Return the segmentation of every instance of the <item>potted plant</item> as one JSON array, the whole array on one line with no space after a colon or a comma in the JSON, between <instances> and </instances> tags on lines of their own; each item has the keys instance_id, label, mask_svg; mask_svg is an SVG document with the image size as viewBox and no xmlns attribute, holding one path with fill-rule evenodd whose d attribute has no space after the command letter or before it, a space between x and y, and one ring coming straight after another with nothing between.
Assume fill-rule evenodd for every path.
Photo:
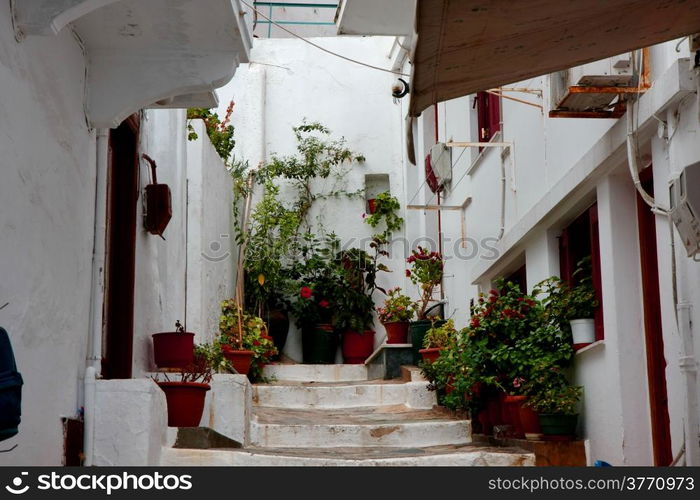
<instances>
[{"instance_id":1,"label":"potted plant","mask_svg":"<svg viewBox=\"0 0 700 500\"><path fill-rule=\"evenodd\" d=\"M440 356L440 352L445 349L454 342L457 332L454 326L454 321L451 319L439 326L434 326L428 330L423 340L423 347L420 351L424 361L429 362L434 362Z\"/></svg>"},{"instance_id":2,"label":"potted plant","mask_svg":"<svg viewBox=\"0 0 700 500\"><path fill-rule=\"evenodd\" d=\"M222 302L222 313L220 317L220 343L224 355L238 373L248 375L252 367L261 370L260 363L269 362L268 352L277 352L271 340L263 338L266 332L265 322L260 318L247 313L233 298ZM254 373L251 378L255 379L258 373Z\"/></svg>"},{"instance_id":3,"label":"potted plant","mask_svg":"<svg viewBox=\"0 0 700 500\"><path fill-rule=\"evenodd\" d=\"M595 309L598 305L595 295L595 290L592 283L591 261L590 257L586 257L577 264L577 268L573 274L573 279L578 281L578 284L570 288L567 295L567 310L572 334L572 338L575 348L582 347L591 343L595 342L596 338L594 317Z\"/></svg>"},{"instance_id":4,"label":"potted plant","mask_svg":"<svg viewBox=\"0 0 700 500\"><path fill-rule=\"evenodd\" d=\"M421 357L419 351L423 346L423 338L428 330L434 326L438 326L442 323L428 318L430 310L429 305L433 300L434 289L441 284L443 275L443 261L441 255L437 252L431 252L419 246L406 261L411 267L406 270L406 274L414 284L418 285L420 290L420 297L416 307L417 320L410 323L409 328L409 334L414 352L414 362L418 362Z\"/></svg>"},{"instance_id":5,"label":"potted plant","mask_svg":"<svg viewBox=\"0 0 700 500\"><path fill-rule=\"evenodd\" d=\"M203 412L206 393L211 388L209 384L211 380L213 369L223 364L223 357L220 349L216 346L205 345L196 347L193 351L192 361L180 372L178 381L171 381L167 373L158 374L153 379L165 393L167 405L169 427L199 427ZM165 380L160 380L161 375Z\"/></svg>"},{"instance_id":6,"label":"potted plant","mask_svg":"<svg viewBox=\"0 0 700 500\"><path fill-rule=\"evenodd\" d=\"M583 388L579 386L572 386L561 379L548 385L545 390L530 397L526 405L533 409L538 414L540 427L545 439L554 440L572 440L575 434L578 420L578 404L582 396Z\"/></svg>"},{"instance_id":7,"label":"potted plant","mask_svg":"<svg viewBox=\"0 0 700 500\"><path fill-rule=\"evenodd\" d=\"M373 241L375 251L373 256L363 250L355 248L340 252L338 256L342 278L341 286L336 289L336 306L333 318L334 325L342 336L342 351L345 364L361 364L374 352L374 306L373 293L378 290L385 294L385 290L378 286L376 281L378 273L388 271L387 267L377 261L384 253L375 237Z\"/></svg>"},{"instance_id":8,"label":"potted plant","mask_svg":"<svg viewBox=\"0 0 700 500\"><path fill-rule=\"evenodd\" d=\"M184 326L178 320L175 324L175 331L152 334L153 342L154 362L158 368L183 368L191 364L193 359L194 339L195 334L190 332L185 332Z\"/></svg>"},{"instance_id":9,"label":"potted plant","mask_svg":"<svg viewBox=\"0 0 700 500\"><path fill-rule=\"evenodd\" d=\"M383 307L377 308L378 318L387 331L387 344L407 344L409 323L413 318L415 314L415 303L406 295L401 294L401 287L396 287L388 291Z\"/></svg>"}]
</instances>

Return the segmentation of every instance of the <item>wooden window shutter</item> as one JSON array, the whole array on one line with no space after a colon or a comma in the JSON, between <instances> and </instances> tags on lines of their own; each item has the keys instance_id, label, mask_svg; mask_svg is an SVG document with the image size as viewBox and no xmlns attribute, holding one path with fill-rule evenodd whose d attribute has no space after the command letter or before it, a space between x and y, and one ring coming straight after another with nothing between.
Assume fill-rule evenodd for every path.
<instances>
[{"instance_id":1,"label":"wooden window shutter","mask_svg":"<svg viewBox=\"0 0 700 500\"><path fill-rule=\"evenodd\" d=\"M599 239L599 222L597 208L597 204L594 204L589 210L591 251L591 261L592 279L598 305L595 310L594 316L596 335L596 340L602 340L604 337L604 320L602 289L601 266L601 259Z\"/></svg>"}]
</instances>

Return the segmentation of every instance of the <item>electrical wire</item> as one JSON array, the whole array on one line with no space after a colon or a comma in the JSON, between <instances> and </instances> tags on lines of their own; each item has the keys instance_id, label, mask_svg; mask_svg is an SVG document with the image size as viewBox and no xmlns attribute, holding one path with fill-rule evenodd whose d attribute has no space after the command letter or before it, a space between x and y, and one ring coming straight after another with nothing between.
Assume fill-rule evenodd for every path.
<instances>
[{"instance_id":1,"label":"electrical wire","mask_svg":"<svg viewBox=\"0 0 700 500\"><path fill-rule=\"evenodd\" d=\"M411 76L396 70L388 69L362 62L337 53L323 47L293 32L271 19L244 0L241 0L242 3L254 11L255 13L268 21L273 25L289 34L322 51L334 56L356 64L364 66L373 69L401 76Z\"/></svg>"}]
</instances>

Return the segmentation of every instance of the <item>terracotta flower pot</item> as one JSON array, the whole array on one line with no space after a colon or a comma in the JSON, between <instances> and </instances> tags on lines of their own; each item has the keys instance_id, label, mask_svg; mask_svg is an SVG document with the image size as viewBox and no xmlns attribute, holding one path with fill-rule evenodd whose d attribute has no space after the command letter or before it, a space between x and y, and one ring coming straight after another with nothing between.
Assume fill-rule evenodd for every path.
<instances>
[{"instance_id":1,"label":"terracotta flower pot","mask_svg":"<svg viewBox=\"0 0 700 500\"><path fill-rule=\"evenodd\" d=\"M190 332L163 332L152 335L153 343L154 363L160 368L184 368L193 363L194 339L195 334Z\"/></svg>"},{"instance_id":2,"label":"terracotta flower pot","mask_svg":"<svg viewBox=\"0 0 700 500\"><path fill-rule=\"evenodd\" d=\"M374 338L375 332L371 330L365 330L363 334L350 330L343 332L342 339L342 352L345 364L363 364L368 357L374 352Z\"/></svg>"},{"instance_id":3,"label":"terracotta flower pot","mask_svg":"<svg viewBox=\"0 0 700 500\"><path fill-rule=\"evenodd\" d=\"M387 344L404 344L408 343L408 338L409 322L393 322L383 323L387 334Z\"/></svg>"},{"instance_id":4,"label":"terracotta flower pot","mask_svg":"<svg viewBox=\"0 0 700 500\"><path fill-rule=\"evenodd\" d=\"M165 394L167 403L168 419L168 427L195 427L199 426L203 412L206 393L210 388L209 384L189 382L157 382Z\"/></svg>"},{"instance_id":5,"label":"terracotta flower pot","mask_svg":"<svg viewBox=\"0 0 700 500\"><path fill-rule=\"evenodd\" d=\"M374 199L368 199L367 202L367 209L369 214L371 215L376 213L377 205L377 200L373 198Z\"/></svg>"},{"instance_id":6,"label":"terracotta flower pot","mask_svg":"<svg viewBox=\"0 0 700 500\"><path fill-rule=\"evenodd\" d=\"M438 359L443 348L430 348L426 349L420 349L419 352L423 358L424 361L431 363Z\"/></svg>"},{"instance_id":7,"label":"terracotta flower pot","mask_svg":"<svg viewBox=\"0 0 700 500\"><path fill-rule=\"evenodd\" d=\"M238 374L247 375L250 370L254 354L254 351L244 350L234 350L227 346L222 346L223 353L226 358L231 364Z\"/></svg>"},{"instance_id":8,"label":"terracotta flower pot","mask_svg":"<svg viewBox=\"0 0 700 500\"><path fill-rule=\"evenodd\" d=\"M504 400L506 406L510 417L510 423L513 427L513 437L521 439L525 437L524 431L520 416L520 412L522 405L526 402L527 398L526 396L518 395L507 395Z\"/></svg>"}]
</instances>

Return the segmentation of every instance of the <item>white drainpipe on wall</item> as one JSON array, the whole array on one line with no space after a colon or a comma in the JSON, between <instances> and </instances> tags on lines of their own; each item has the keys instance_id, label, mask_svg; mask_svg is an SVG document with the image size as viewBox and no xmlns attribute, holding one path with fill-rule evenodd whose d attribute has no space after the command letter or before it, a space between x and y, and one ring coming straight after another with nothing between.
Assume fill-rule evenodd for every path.
<instances>
[{"instance_id":1,"label":"white drainpipe on wall","mask_svg":"<svg viewBox=\"0 0 700 500\"><path fill-rule=\"evenodd\" d=\"M686 399L685 430L685 453L686 457L685 464L689 466L700 466L700 427L698 420L697 375L697 363L693 354L694 349L691 325L691 305L686 302L680 302L677 306L679 330L683 350L679 359L679 367L685 378Z\"/></svg>"},{"instance_id":2,"label":"white drainpipe on wall","mask_svg":"<svg viewBox=\"0 0 700 500\"><path fill-rule=\"evenodd\" d=\"M98 129L96 140L96 188L95 195L93 249L92 270L92 282L90 300L90 317L87 366L84 381L84 452L85 456L84 465L88 466L93 465L95 399L96 380L101 371L104 293L105 273L107 210L107 189L109 129Z\"/></svg>"}]
</instances>

